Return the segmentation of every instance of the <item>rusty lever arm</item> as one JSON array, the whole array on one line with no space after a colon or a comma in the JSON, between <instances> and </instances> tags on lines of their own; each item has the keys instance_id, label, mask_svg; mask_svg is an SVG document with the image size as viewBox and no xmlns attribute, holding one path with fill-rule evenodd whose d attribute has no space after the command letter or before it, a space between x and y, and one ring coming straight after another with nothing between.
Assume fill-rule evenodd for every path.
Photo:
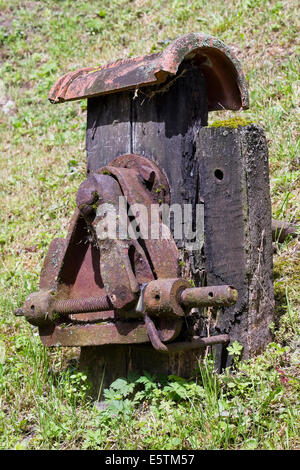
<instances>
[{"instance_id":1,"label":"rusty lever arm","mask_svg":"<svg viewBox=\"0 0 300 470\"><path fill-rule=\"evenodd\" d=\"M230 337L226 333L222 335L217 335L209 337L204 338L198 337L193 338L192 341L176 342L169 344L164 345L165 349L158 350L163 353L176 353L184 351L188 351L190 350L204 348L217 344L228 344L230 341Z\"/></svg>"}]
</instances>

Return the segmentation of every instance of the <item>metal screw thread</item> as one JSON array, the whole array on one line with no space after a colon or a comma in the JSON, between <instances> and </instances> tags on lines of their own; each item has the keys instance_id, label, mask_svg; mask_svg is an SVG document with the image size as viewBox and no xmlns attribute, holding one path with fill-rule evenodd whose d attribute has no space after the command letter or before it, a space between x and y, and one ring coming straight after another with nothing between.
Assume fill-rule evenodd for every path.
<instances>
[{"instance_id":1,"label":"metal screw thread","mask_svg":"<svg viewBox=\"0 0 300 470\"><path fill-rule=\"evenodd\" d=\"M66 314L83 313L99 311L105 311L112 310L113 308L112 304L107 296L100 296L98 297L93 297L82 299L74 299L58 300L53 303L52 308L54 312Z\"/></svg>"}]
</instances>

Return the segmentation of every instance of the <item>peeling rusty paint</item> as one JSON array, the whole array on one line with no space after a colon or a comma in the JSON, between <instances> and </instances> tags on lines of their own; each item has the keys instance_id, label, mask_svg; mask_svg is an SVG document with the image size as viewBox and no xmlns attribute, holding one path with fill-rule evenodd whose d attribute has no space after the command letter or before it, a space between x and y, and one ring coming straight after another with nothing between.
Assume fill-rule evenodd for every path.
<instances>
[{"instance_id":1,"label":"peeling rusty paint","mask_svg":"<svg viewBox=\"0 0 300 470\"><path fill-rule=\"evenodd\" d=\"M181 64L185 61L191 61L197 66L206 79L208 103L208 110L230 109L235 110L249 108L249 99L246 80L239 62L229 47L217 38L200 33L190 33L176 39L161 53L119 61L99 67L84 68L64 75L53 86L49 94L49 100L53 103L89 98L105 94L117 92L123 90L135 90L142 87L161 84L177 73Z\"/></svg>"}]
</instances>

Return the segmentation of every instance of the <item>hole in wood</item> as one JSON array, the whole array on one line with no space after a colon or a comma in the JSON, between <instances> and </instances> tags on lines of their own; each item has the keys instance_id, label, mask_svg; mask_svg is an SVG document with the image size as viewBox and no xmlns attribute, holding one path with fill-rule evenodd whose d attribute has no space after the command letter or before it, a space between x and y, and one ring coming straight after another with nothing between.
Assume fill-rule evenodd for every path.
<instances>
[{"instance_id":1,"label":"hole in wood","mask_svg":"<svg viewBox=\"0 0 300 470\"><path fill-rule=\"evenodd\" d=\"M208 295L209 297L213 297L213 292L209 292Z\"/></svg>"},{"instance_id":2,"label":"hole in wood","mask_svg":"<svg viewBox=\"0 0 300 470\"><path fill-rule=\"evenodd\" d=\"M222 170L218 169L216 169L214 173L215 176L218 180L222 180L224 175Z\"/></svg>"}]
</instances>

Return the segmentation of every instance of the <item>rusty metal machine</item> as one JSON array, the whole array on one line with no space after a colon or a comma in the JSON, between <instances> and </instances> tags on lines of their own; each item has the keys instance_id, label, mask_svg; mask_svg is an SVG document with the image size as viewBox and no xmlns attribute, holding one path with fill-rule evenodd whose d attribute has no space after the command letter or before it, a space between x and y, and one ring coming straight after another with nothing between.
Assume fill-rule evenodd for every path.
<instances>
[{"instance_id":1,"label":"rusty metal machine","mask_svg":"<svg viewBox=\"0 0 300 470\"><path fill-rule=\"evenodd\" d=\"M267 143L262 130L256 125L232 128L211 128L207 126L209 111L228 109L233 110L247 109L249 104L247 84L239 63L230 49L218 39L203 34L194 33L175 39L162 53L130 59L99 67L81 69L67 74L58 80L50 92L49 99L53 103L83 99L88 99L86 140L87 156L87 179L80 185L77 196L77 206L66 239L53 239L41 271L39 291L30 295L21 309L16 312L38 327L42 342L47 346L80 346L83 361L98 379L107 363L108 382L132 369L157 371L189 376L196 364L200 353L207 345L216 345L219 370L230 362L225 348L229 341L239 340L243 347L244 358L260 352L271 338L269 328L273 313L271 204L269 191ZM178 241L174 235L151 237L153 222L149 217L152 206L191 204L190 224L197 230L196 207L204 207L203 242L190 250L187 238ZM165 222L160 212L155 229L158 234L165 232ZM114 216L115 237L108 236L110 215ZM212 314L213 322L204 318L205 307ZM146 212L133 210L137 204L146 208ZM129 226L136 236L128 236ZM125 202L122 208L119 203L120 198Z\"/></svg>"},{"instance_id":2,"label":"rusty metal machine","mask_svg":"<svg viewBox=\"0 0 300 470\"><path fill-rule=\"evenodd\" d=\"M188 319L193 316L192 310L196 307L212 306L223 307L236 303L238 292L229 285L202 287L192 287L186 279L179 277L179 251L171 234L169 239L140 237L135 240L127 238L127 229L130 218L140 236L149 231L149 221L142 218L134 219L130 215L130 206L138 201L150 210L151 204L170 203L170 192L167 179L156 164L138 155L123 155L114 160L107 166L93 173L80 186L77 196L77 209L72 219L67 239L54 239L51 244L42 269L39 292L31 294L27 299L22 309L17 310L16 315L24 315L29 322L39 327L40 336L45 346L91 346L109 344L133 344L150 342L155 349L165 353L196 348L229 341L228 335L217 335L210 338L192 338L184 342L174 342L183 329L188 327ZM99 213L99 207L110 203L117 211L117 236L114 240L106 237L107 224L103 223L103 214ZM119 199L125 195L128 207L124 217L119 216ZM118 236L125 230L125 240Z\"/></svg>"}]
</instances>

